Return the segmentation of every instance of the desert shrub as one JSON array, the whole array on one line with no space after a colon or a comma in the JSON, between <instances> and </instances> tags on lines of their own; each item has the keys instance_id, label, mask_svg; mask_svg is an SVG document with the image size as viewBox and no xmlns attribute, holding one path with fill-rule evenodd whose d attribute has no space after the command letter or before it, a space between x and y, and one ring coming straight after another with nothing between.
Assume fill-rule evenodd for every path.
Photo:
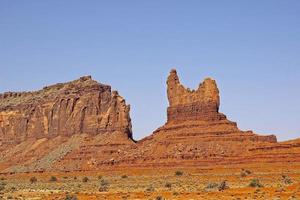
<instances>
[{"instance_id":1,"label":"desert shrub","mask_svg":"<svg viewBox=\"0 0 300 200\"><path fill-rule=\"evenodd\" d=\"M51 176L50 179L51 182L56 182L57 180L58 179L54 176Z\"/></svg>"},{"instance_id":2,"label":"desert shrub","mask_svg":"<svg viewBox=\"0 0 300 200\"><path fill-rule=\"evenodd\" d=\"M147 187L145 191L148 192L154 192L155 190L155 188L151 185Z\"/></svg>"},{"instance_id":3,"label":"desert shrub","mask_svg":"<svg viewBox=\"0 0 300 200\"><path fill-rule=\"evenodd\" d=\"M68 177L66 176L64 176L63 179L68 179Z\"/></svg>"},{"instance_id":4,"label":"desert shrub","mask_svg":"<svg viewBox=\"0 0 300 200\"><path fill-rule=\"evenodd\" d=\"M121 178L125 179L129 177L127 175L123 175L122 174Z\"/></svg>"},{"instance_id":5,"label":"desert shrub","mask_svg":"<svg viewBox=\"0 0 300 200\"><path fill-rule=\"evenodd\" d=\"M0 191L3 191L5 188L5 183L0 183Z\"/></svg>"},{"instance_id":6,"label":"desert shrub","mask_svg":"<svg viewBox=\"0 0 300 200\"><path fill-rule=\"evenodd\" d=\"M77 196L75 195L71 195L67 194L65 198L65 200L78 200Z\"/></svg>"},{"instance_id":7,"label":"desert shrub","mask_svg":"<svg viewBox=\"0 0 300 200\"><path fill-rule=\"evenodd\" d=\"M163 200L165 199L161 196L158 196L154 199L157 200Z\"/></svg>"},{"instance_id":8,"label":"desert shrub","mask_svg":"<svg viewBox=\"0 0 300 200\"><path fill-rule=\"evenodd\" d=\"M282 179L285 184L292 184L292 181L290 177L286 175L282 175Z\"/></svg>"},{"instance_id":9,"label":"desert shrub","mask_svg":"<svg viewBox=\"0 0 300 200\"><path fill-rule=\"evenodd\" d=\"M108 191L109 187L109 182L107 180L101 179L100 184L99 191L102 192Z\"/></svg>"},{"instance_id":10,"label":"desert shrub","mask_svg":"<svg viewBox=\"0 0 300 200\"><path fill-rule=\"evenodd\" d=\"M72 179L77 180L77 177L76 176Z\"/></svg>"},{"instance_id":11,"label":"desert shrub","mask_svg":"<svg viewBox=\"0 0 300 200\"><path fill-rule=\"evenodd\" d=\"M32 177L31 176L30 181L32 184L37 182L37 178L36 177Z\"/></svg>"},{"instance_id":12,"label":"desert shrub","mask_svg":"<svg viewBox=\"0 0 300 200\"><path fill-rule=\"evenodd\" d=\"M84 177L82 180L82 182L86 183L87 181L88 183L89 179L88 177Z\"/></svg>"},{"instance_id":13,"label":"desert shrub","mask_svg":"<svg viewBox=\"0 0 300 200\"><path fill-rule=\"evenodd\" d=\"M8 196L7 199L13 199L13 197L12 196Z\"/></svg>"},{"instance_id":14,"label":"desert shrub","mask_svg":"<svg viewBox=\"0 0 300 200\"><path fill-rule=\"evenodd\" d=\"M98 180L101 180L103 178L100 174L98 177Z\"/></svg>"},{"instance_id":15,"label":"desert shrub","mask_svg":"<svg viewBox=\"0 0 300 200\"><path fill-rule=\"evenodd\" d=\"M179 195L179 193L177 192L173 192L174 197L175 196Z\"/></svg>"},{"instance_id":16,"label":"desert shrub","mask_svg":"<svg viewBox=\"0 0 300 200\"><path fill-rule=\"evenodd\" d=\"M255 187L253 188L258 187L262 187L264 186L260 183L259 179L251 179L250 184L249 182L249 187Z\"/></svg>"},{"instance_id":17,"label":"desert shrub","mask_svg":"<svg viewBox=\"0 0 300 200\"><path fill-rule=\"evenodd\" d=\"M213 189L218 187L218 184L216 183L208 183L206 187L206 189Z\"/></svg>"},{"instance_id":18,"label":"desert shrub","mask_svg":"<svg viewBox=\"0 0 300 200\"><path fill-rule=\"evenodd\" d=\"M168 182L165 184L165 187L170 189L171 187L172 189L172 184Z\"/></svg>"},{"instance_id":19,"label":"desert shrub","mask_svg":"<svg viewBox=\"0 0 300 200\"><path fill-rule=\"evenodd\" d=\"M0 178L1 181L5 180L7 180L3 177Z\"/></svg>"},{"instance_id":20,"label":"desert shrub","mask_svg":"<svg viewBox=\"0 0 300 200\"><path fill-rule=\"evenodd\" d=\"M227 181L225 180L221 182L218 187L218 190L221 191L228 189L230 187L227 185Z\"/></svg>"},{"instance_id":21,"label":"desert shrub","mask_svg":"<svg viewBox=\"0 0 300 200\"><path fill-rule=\"evenodd\" d=\"M242 169L241 174L240 173L241 177L245 177L251 174L252 172L249 170Z\"/></svg>"},{"instance_id":22,"label":"desert shrub","mask_svg":"<svg viewBox=\"0 0 300 200\"><path fill-rule=\"evenodd\" d=\"M183 172L181 171L176 171L175 174L177 176L182 176L183 174Z\"/></svg>"}]
</instances>

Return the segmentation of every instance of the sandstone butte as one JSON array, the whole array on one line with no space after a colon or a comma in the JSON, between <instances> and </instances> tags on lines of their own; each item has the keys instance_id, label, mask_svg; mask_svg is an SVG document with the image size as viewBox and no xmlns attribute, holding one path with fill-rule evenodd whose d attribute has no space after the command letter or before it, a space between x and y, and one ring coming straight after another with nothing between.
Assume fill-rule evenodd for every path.
<instances>
[{"instance_id":1,"label":"sandstone butte","mask_svg":"<svg viewBox=\"0 0 300 200\"><path fill-rule=\"evenodd\" d=\"M0 173L17 172L48 171L76 171L95 170L103 168L142 167L158 166L163 167L225 165L244 163L300 162L300 139L283 142L278 142L275 135L258 135L250 131L243 131L238 128L236 123L228 120L226 116L219 112L220 102L219 90L215 81L209 78L205 79L196 90L191 90L182 86L176 71L172 69L167 80L167 92L169 103L167 111L167 122L147 137L139 141L134 141L132 135L130 113L130 107L116 91L112 91L110 86L101 84L93 80L88 76L66 83L46 87L39 91L18 93L8 92L0 95Z\"/></svg>"}]
</instances>

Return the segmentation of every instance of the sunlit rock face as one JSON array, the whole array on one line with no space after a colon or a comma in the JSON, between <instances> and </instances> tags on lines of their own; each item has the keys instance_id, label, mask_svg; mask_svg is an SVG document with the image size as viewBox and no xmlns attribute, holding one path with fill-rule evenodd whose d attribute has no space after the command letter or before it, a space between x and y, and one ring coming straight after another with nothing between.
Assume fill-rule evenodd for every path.
<instances>
[{"instance_id":1,"label":"sunlit rock face","mask_svg":"<svg viewBox=\"0 0 300 200\"><path fill-rule=\"evenodd\" d=\"M181 120L205 120L209 121L225 119L225 115L219 113L219 108L220 102L219 91L216 82L210 78L205 79L199 86L196 90L191 90L181 85L177 72L173 69L170 74L167 80L167 93L169 102L169 106L167 111L168 121Z\"/></svg>"},{"instance_id":2,"label":"sunlit rock face","mask_svg":"<svg viewBox=\"0 0 300 200\"><path fill-rule=\"evenodd\" d=\"M68 136L85 133L94 135L119 131L125 134L132 139L131 122L129 114L130 106L126 104L125 100L115 91L112 92L110 86L98 83L89 76L85 76L77 80L66 83L61 83L46 87L41 90L34 92L23 92L19 93L9 92L0 95L0 139L2 144L13 143L19 143L29 138L52 138L58 136Z\"/></svg>"}]
</instances>

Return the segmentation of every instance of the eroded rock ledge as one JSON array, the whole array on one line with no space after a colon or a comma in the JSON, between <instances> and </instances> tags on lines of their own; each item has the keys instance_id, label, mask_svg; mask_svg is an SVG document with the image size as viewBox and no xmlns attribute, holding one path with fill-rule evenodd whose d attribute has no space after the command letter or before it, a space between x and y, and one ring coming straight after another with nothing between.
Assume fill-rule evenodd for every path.
<instances>
[{"instance_id":1,"label":"eroded rock ledge","mask_svg":"<svg viewBox=\"0 0 300 200\"><path fill-rule=\"evenodd\" d=\"M94 135L119 131L132 138L131 121L129 113L130 107L120 95L115 91L111 91L111 87L92 80L91 76L84 76L77 80L66 83L61 83L46 87L41 90L34 92L23 92L19 93L13 92L7 92L0 95L0 144L19 143L29 138L52 138L58 136L69 136L82 133L90 134Z\"/></svg>"}]
</instances>

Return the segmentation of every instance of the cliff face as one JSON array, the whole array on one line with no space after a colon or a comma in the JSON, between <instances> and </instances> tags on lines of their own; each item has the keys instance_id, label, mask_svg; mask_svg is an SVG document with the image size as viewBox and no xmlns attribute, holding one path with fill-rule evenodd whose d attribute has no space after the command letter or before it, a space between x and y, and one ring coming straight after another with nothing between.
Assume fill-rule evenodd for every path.
<instances>
[{"instance_id":1,"label":"cliff face","mask_svg":"<svg viewBox=\"0 0 300 200\"><path fill-rule=\"evenodd\" d=\"M160 166L169 167L196 166L259 162L300 162L300 140L279 143L274 135L259 135L249 131L243 131L238 128L237 123L228 120L226 116L219 112L220 98L216 82L209 78L205 79L196 90L190 90L181 85L176 71L172 69L167 81L167 90L169 105L167 112L167 122L147 137L137 142L132 141L131 121L129 114L130 107L118 93L111 90L110 86L97 83L88 76L71 82L50 86L36 92L6 93L0 95L0 172L62 171L74 171L95 170L112 166L125 167L147 167Z\"/></svg>"},{"instance_id":2,"label":"cliff face","mask_svg":"<svg viewBox=\"0 0 300 200\"><path fill-rule=\"evenodd\" d=\"M220 102L219 91L216 84L215 80L209 78L205 79L203 83L200 84L197 90L193 90L187 89L181 84L178 76L176 70L172 69L167 81L167 93L169 102L169 106L167 111L168 121L193 120L219 120L227 118L222 114L218 113L219 109Z\"/></svg>"},{"instance_id":3,"label":"cliff face","mask_svg":"<svg viewBox=\"0 0 300 200\"><path fill-rule=\"evenodd\" d=\"M195 165L200 164L205 165L219 163L227 163L244 162L253 156L252 152L254 147L263 146L272 146L278 143L275 135L258 135L250 131L243 131L238 128L237 123L228 120L226 116L219 112L220 101L219 92L216 82L209 78L205 79L196 90L191 90L184 87L180 82L176 70L171 70L170 74L167 80L167 93L169 102L169 106L167 110L167 121L163 126L159 128L151 135L138 142L140 150L133 153L136 160L143 160L143 165L173 165L177 163L179 165ZM265 157L262 153L260 156Z\"/></svg>"},{"instance_id":4,"label":"cliff face","mask_svg":"<svg viewBox=\"0 0 300 200\"><path fill-rule=\"evenodd\" d=\"M119 131L132 138L131 123L129 113L130 107L126 104L124 99L115 91L112 92L110 86L97 83L96 81L92 80L90 76L86 76L74 81L62 84L57 84L52 86L46 87L39 91L35 92L30 92L16 93L8 92L0 95L0 138L1 144L6 144L19 143L27 139L32 138L38 139L43 138L52 138L58 136L69 136L82 133L94 135Z\"/></svg>"}]
</instances>

